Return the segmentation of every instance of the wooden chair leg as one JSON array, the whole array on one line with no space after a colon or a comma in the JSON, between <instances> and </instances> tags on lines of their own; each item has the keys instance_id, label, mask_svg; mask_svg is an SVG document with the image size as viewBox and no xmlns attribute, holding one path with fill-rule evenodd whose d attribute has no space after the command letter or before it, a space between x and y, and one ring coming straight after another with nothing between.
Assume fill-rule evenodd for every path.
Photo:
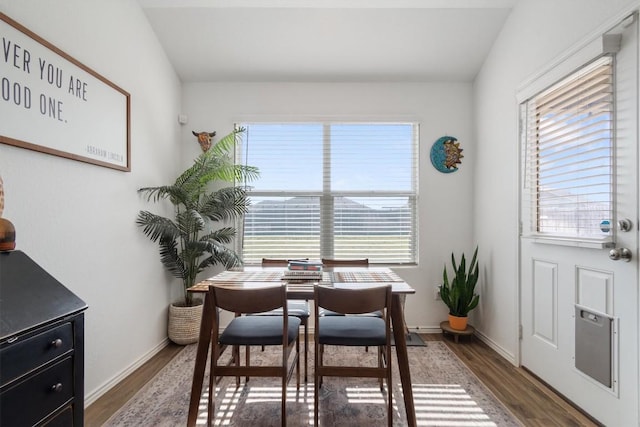
<instances>
[{"instance_id":1,"label":"wooden chair leg","mask_svg":"<svg viewBox=\"0 0 640 427\"><path fill-rule=\"evenodd\" d=\"M245 363L248 368L250 365L250 346L245 346ZM245 382L248 382L250 378L251 377L247 376L245 378Z\"/></svg>"},{"instance_id":2,"label":"wooden chair leg","mask_svg":"<svg viewBox=\"0 0 640 427\"><path fill-rule=\"evenodd\" d=\"M320 378L319 371L321 364L321 347L316 341L315 345L314 354L314 413L314 426L317 427L318 426L319 410L319 400Z\"/></svg>"},{"instance_id":3,"label":"wooden chair leg","mask_svg":"<svg viewBox=\"0 0 640 427\"><path fill-rule=\"evenodd\" d=\"M392 427L393 425L393 413L394 415L393 406L393 402L391 388L391 382L389 381L388 385L389 389L387 394L388 404L388 409L387 407L388 416L387 414L388 420L388 427Z\"/></svg>"},{"instance_id":4,"label":"wooden chair leg","mask_svg":"<svg viewBox=\"0 0 640 427\"><path fill-rule=\"evenodd\" d=\"M308 381L308 319L305 319L304 324L304 382L307 383Z\"/></svg>"},{"instance_id":5,"label":"wooden chair leg","mask_svg":"<svg viewBox=\"0 0 640 427\"><path fill-rule=\"evenodd\" d=\"M385 347L385 351L384 353L387 365L388 370L387 371L387 387L388 409L388 427L392 427L393 423L393 397L392 399L393 394L392 371L390 365L391 361L390 360L391 349Z\"/></svg>"},{"instance_id":6,"label":"wooden chair leg","mask_svg":"<svg viewBox=\"0 0 640 427\"><path fill-rule=\"evenodd\" d=\"M288 377L287 372L288 370L286 364L283 368L282 376L281 403L281 426L286 427L286 411L287 389L287 381Z\"/></svg>"},{"instance_id":7,"label":"wooden chair leg","mask_svg":"<svg viewBox=\"0 0 640 427\"><path fill-rule=\"evenodd\" d=\"M379 369L384 367L383 362L383 347L379 346L378 349L378 365ZM384 389L384 380L381 376L378 380L379 380L380 389L381 393Z\"/></svg>"},{"instance_id":8,"label":"wooden chair leg","mask_svg":"<svg viewBox=\"0 0 640 427\"><path fill-rule=\"evenodd\" d=\"M240 360L239 347L238 345L234 345L232 350L233 354L232 358L232 362L235 366L239 366L240 364ZM240 387L240 377L236 375L236 387Z\"/></svg>"},{"instance_id":9,"label":"wooden chair leg","mask_svg":"<svg viewBox=\"0 0 640 427\"><path fill-rule=\"evenodd\" d=\"M321 344L320 347L320 353L319 357L320 361L320 366L324 365L323 364L324 345ZM320 375L319 378L318 383L319 381L319 386L322 387L323 381L323 376Z\"/></svg>"},{"instance_id":10,"label":"wooden chair leg","mask_svg":"<svg viewBox=\"0 0 640 427\"><path fill-rule=\"evenodd\" d=\"M299 353L300 345L299 340L300 339L296 340L296 374L297 380L296 389L299 390L300 386L300 362ZM306 359L305 361L305 384L306 382ZM305 359L306 357L306 348L305 350Z\"/></svg>"},{"instance_id":11,"label":"wooden chair leg","mask_svg":"<svg viewBox=\"0 0 640 427\"><path fill-rule=\"evenodd\" d=\"M212 427L215 414L215 392L216 388L215 373L216 372L215 367L217 363L216 359L217 355L215 349L215 344L213 344L211 350L210 370L209 383L208 397L207 406L207 425Z\"/></svg>"}]
</instances>

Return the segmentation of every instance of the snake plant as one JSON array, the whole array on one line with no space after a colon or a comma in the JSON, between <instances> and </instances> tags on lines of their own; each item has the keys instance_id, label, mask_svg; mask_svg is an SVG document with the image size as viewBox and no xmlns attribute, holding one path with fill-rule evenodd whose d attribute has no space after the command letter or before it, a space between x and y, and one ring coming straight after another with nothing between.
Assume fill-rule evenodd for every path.
<instances>
[{"instance_id":1,"label":"snake plant","mask_svg":"<svg viewBox=\"0 0 640 427\"><path fill-rule=\"evenodd\" d=\"M455 256L452 252L451 259L454 274L451 281L449 281L446 264L443 271L443 283L439 288L442 301L446 304L449 309L449 314L458 317L466 317L470 311L478 305L479 297L475 292L475 288L477 283L479 272L477 257L478 248L476 247L470 264L467 271L465 256L463 252L459 265L456 262Z\"/></svg>"}]
</instances>

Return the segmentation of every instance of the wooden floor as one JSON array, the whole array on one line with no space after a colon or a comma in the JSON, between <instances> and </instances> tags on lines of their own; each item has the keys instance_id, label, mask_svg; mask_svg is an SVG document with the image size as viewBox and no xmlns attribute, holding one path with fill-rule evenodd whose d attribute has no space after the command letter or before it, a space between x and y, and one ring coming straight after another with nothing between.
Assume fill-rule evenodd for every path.
<instances>
[{"instance_id":1,"label":"wooden floor","mask_svg":"<svg viewBox=\"0 0 640 427\"><path fill-rule=\"evenodd\" d=\"M478 339L462 337L457 344L449 337L443 338L442 334L426 334L422 336L425 341L445 341L449 347L476 375L511 412L526 426L542 426L546 427L559 426L565 427L574 426L594 426L598 425L573 407L522 368L515 367ZM184 347L171 344L116 386L102 396L85 410L85 423L88 427L100 426L180 351Z\"/></svg>"}]
</instances>

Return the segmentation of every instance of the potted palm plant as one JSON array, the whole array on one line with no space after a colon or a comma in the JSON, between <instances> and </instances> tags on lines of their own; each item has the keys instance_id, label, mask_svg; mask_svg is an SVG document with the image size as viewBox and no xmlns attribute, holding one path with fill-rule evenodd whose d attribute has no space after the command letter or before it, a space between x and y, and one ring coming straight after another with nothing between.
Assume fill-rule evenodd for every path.
<instances>
[{"instance_id":1,"label":"potted palm plant","mask_svg":"<svg viewBox=\"0 0 640 427\"><path fill-rule=\"evenodd\" d=\"M456 262L455 256L452 252L451 258L454 277L449 281L446 264L443 271L443 283L439 288L442 301L446 304L449 309L449 324L452 329L464 331L467 327L468 313L478 305L479 297L475 292L475 287L477 283L479 272L477 257L478 248L476 247L470 264L468 270L466 267L466 260L463 252L459 265Z\"/></svg>"},{"instance_id":2,"label":"potted palm plant","mask_svg":"<svg viewBox=\"0 0 640 427\"><path fill-rule=\"evenodd\" d=\"M240 264L241 260L234 250L227 246L237 234L235 228L221 223L240 217L247 211L249 203L245 187L236 185L254 179L258 174L257 168L235 164L230 154L244 129L238 129L219 140L217 144L196 158L193 165L186 170L170 185L140 188L138 192L146 197L147 201L159 202L167 199L174 207L174 216L169 218L146 211L139 211L136 223L150 240L159 245L160 261L174 277L181 279L184 299L171 305L169 309L169 338L180 345L197 341L202 308L202 303L186 290L195 284L198 274L211 266L218 264L231 268Z\"/></svg>"}]
</instances>

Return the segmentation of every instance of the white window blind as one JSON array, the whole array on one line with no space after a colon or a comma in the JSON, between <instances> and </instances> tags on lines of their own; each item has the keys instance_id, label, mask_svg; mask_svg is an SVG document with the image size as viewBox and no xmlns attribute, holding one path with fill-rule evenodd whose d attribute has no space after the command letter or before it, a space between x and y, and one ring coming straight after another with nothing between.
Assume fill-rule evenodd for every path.
<instances>
[{"instance_id":1,"label":"white window blind","mask_svg":"<svg viewBox=\"0 0 640 427\"><path fill-rule=\"evenodd\" d=\"M259 168L260 176L257 181L249 183L252 204L244 219L242 254L245 263L259 263L262 258L368 258L373 263L415 263L417 248L417 169L418 125L410 123L244 123L240 125L247 129L238 156L244 163Z\"/></svg>"},{"instance_id":2,"label":"white window blind","mask_svg":"<svg viewBox=\"0 0 640 427\"><path fill-rule=\"evenodd\" d=\"M530 234L555 237L583 239L611 239L611 232L607 226L613 216L613 157L614 139L613 118L614 112L613 79L613 59L606 55L527 101L523 107L525 117L524 136L526 161L524 183L527 190L530 224Z\"/></svg>"}]
</instances>

